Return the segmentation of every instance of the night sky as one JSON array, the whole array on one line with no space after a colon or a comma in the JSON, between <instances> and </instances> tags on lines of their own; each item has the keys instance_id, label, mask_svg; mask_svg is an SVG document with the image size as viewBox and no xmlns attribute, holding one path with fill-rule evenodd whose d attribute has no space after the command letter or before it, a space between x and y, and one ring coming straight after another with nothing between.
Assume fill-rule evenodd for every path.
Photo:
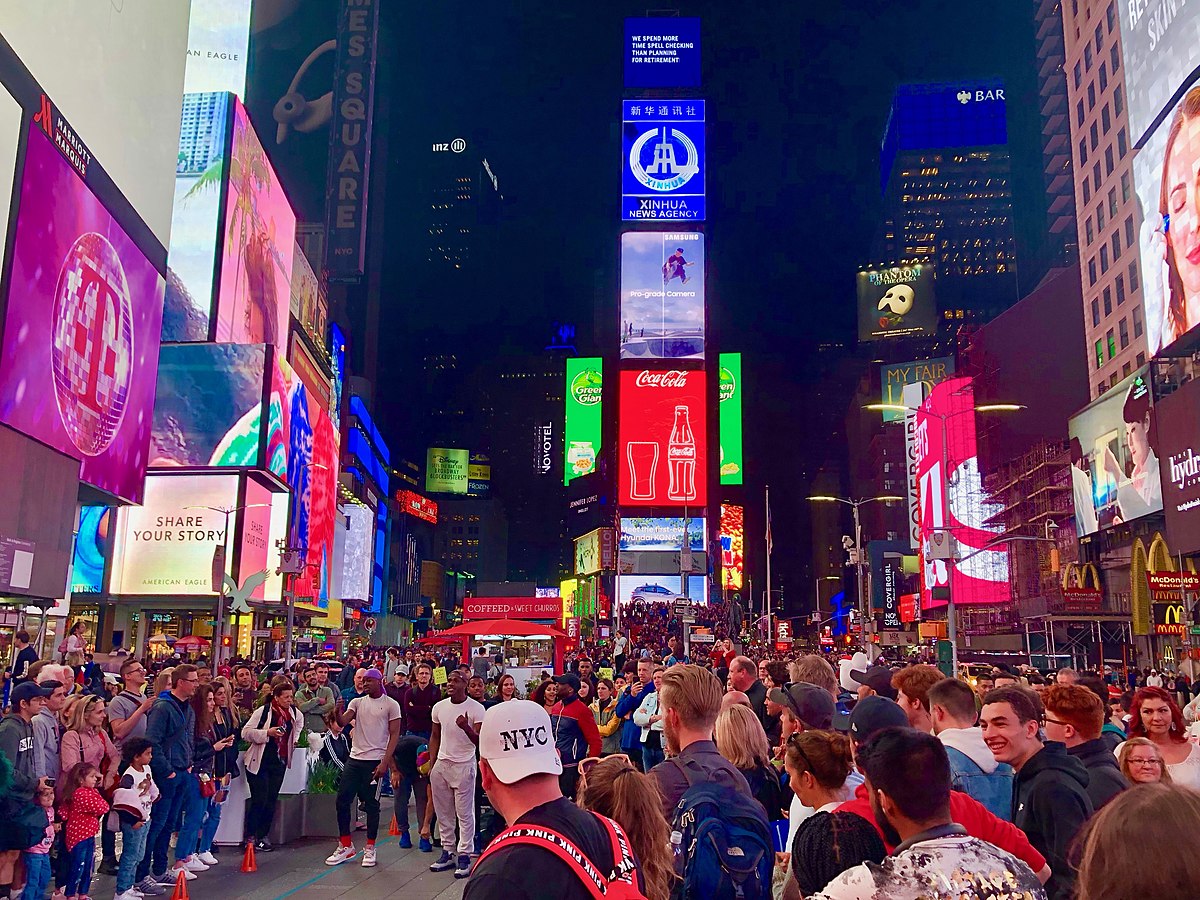
<instances>
[{"instance_id":1,"label":"night sky","mask_svg":"<svg viewBox=\"0 0 1200 900\"><path fill-rule=\"evenodd\" d=\"M854 273L866 257L879 206L879 147L893 89L898 83L999 76L1006 81L1022 291L1032 288L1047 264L1032 2L857 0L853 3L697 3L679 10L703 19L703 95L708 101L708 206L710 319L721 350L745 352L748 496L761 508L761 486L771 483L776 543L802 537L803 478L831 448L801 437L815 374L813 352L817 342L854 339ZM428 161L430 141L461 136L478 143L489 157L510 206L505 227L511 236L503 262L488 278L488 288L449 314L432 299L406 293L402 265L393 269L383 306L385 346L435 324L453 333L451 344L465 352L486 354L497 332L536 351L556 321L573 321L590 334L598 293L615 308L620 165L619 124L623 16L647 14L639 4L484 4L453 1L392 8L400 62L390 109L392 142L387 201L399 209L421 200L406 191L407 176ZM405 364L384 352L378 393L385 407L406 385ZM801 592L804 564L776 554L785 590ZM416 261L424 247L398 247L398 260ZM761 509L750 508L747 529L761 533Z\"/></svg>"}]
</instances>

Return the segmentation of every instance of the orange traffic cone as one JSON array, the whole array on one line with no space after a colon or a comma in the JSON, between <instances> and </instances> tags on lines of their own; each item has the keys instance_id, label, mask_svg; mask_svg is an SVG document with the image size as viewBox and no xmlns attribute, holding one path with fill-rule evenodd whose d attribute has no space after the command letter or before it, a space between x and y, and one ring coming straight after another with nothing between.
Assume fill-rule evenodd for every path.
<instances>
[{"instance_id":1,"label":"orange traffic cone","mask_svg":"<svg viewBox=\"0 0 1200 900\"><path fill-rule=\"evenodd\" d=\"M257 871L257 867L253 840L246 841L246 847L241 868L242 873L252 873ZM177 898L172 898L172 900L177 900Z\"/></svg>"},{"instance_id":2,"label":"orange traffic cone","mask_svg":"<svg viewBox=\"0 0 1200 900\"><path fill-rule=\"evenodd\" d=\"M397 817L394 814L390 823L388 832L389 836L397 836L401 833L398 827Z\"/></svg>"},{"instance_id":3,"label":"orange traffic cone","mask_svg":"<svg viewBox=\"0 0 1200 900\"><path fill-rule=\"evenodd\" d=\"M173 894L170 900L189 900L189 896L188 892L185 872L181 870L178 875Z\"/></svg>"}]
</instances>

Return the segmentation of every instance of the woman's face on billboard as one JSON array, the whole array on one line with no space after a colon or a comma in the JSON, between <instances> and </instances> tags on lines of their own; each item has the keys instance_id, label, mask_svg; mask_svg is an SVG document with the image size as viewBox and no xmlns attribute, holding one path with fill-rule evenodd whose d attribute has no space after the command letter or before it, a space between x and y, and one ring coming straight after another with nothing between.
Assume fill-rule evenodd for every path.
<instances>
[{"instance_id":1,"label":"woman's face on billboard","mask_svg":"<svg viewBox=\"0 0 1200 900\"><path fill-rule=\"evenodd\" d=\"M1167 161L1168 204L1170 215L1169 240L1175 263L1188 299L1200 294L1200 197L1198 193L1200 174L1200 116L1184 122ZM1189 326L1196 323L1189 321Z\"/></svg>"},{"instance_id":2,"label":"woman's face on billboard","mask_svg":"<svg viewBox=\"0 0 1200 900\"><path fill-rule=\"evenodd\" d=\"M1135 422L1125 424L1126 441L1135 470L1144 468L1151 454L1151 450L1148 437L1149 425L1149 415L1145 419Z\"/></svg>"}]
</instances>

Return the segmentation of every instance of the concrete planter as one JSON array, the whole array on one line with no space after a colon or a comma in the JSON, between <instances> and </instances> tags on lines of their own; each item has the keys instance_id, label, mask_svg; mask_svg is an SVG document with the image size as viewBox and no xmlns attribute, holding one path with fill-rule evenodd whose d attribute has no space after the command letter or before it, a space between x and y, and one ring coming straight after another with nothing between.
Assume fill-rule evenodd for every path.
<instances>
[{"instance_id":1,"label":"concrete planter","mask_svg":"<svg viewBox=\"0 0 1200 900\"><path fill-rule=\"evenodd\" d=\"M273 844L285 844L304 836L304 798L308 795L298 794L279 794L275 814L269 834L269 838Z\"/></svg>"},{"instance_id":2,"label":"concrete planter","mask_svg":"<svg viewBox=\"0 0 1200 900\"><path fill-rule=\"evenodd\" d=\"M336 795L327 793L307 794L300 795L303 802L303 833L305 837L318 837L335 838L339 836L336 808ZM351 809L351 820L353 821L356 815L357 800L354 800Z\"/></svg>"}]
</instances>

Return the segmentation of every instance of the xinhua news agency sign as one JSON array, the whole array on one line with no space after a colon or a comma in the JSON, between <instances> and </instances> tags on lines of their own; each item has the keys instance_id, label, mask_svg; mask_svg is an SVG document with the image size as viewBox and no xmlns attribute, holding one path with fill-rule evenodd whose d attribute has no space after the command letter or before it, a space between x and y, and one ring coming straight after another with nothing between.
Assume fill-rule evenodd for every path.
<instances>
[{"instance_id":1,"label":"xinhua news agency sign","mask_svg":"<svg viewBox=\"0 0 1200 900\"><path fill-rule=\"evenodd\" d=\"M622 219L628 221L697 222L705 220L705 102L701 100L675 100L647 101L623 101L623 142Z\"/></svg>"}]
</instances>

